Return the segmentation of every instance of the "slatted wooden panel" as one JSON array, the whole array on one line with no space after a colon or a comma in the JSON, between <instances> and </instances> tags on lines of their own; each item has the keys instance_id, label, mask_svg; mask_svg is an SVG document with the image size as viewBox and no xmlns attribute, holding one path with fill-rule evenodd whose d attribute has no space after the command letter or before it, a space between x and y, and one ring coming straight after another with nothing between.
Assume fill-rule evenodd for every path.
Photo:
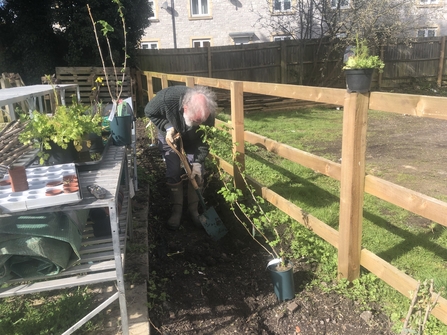
<instances>
[{"instance_id":1,"label":"slatted wooden panel","mask_svg":"<svg viewBox=\"0 0 447 335\"><path fill-rule=\"evenodd\" d=\"M81 98L81 103L89 104L94 101L95 91L91 89L96 86L94 81L99 77L103 78L104 86L101 86L99 92L99 101L102 101L104 104L111 103L111 97L105 83L105 77L103 67L56 67L56 76L59 84L68 84L75 83L79 85ZM122 95L121 98L127 98L132 96L132 99L134 103L134 110L136 105L135 83L131 75L130 68L126 68ZM115 91L115 83L116 83L114 71L112 67L105 68L109 79L109 83L112 90L113 95L116 96ZM118 80L122 80L122 73L117 69Z\"/></svg>"}]
</instances>

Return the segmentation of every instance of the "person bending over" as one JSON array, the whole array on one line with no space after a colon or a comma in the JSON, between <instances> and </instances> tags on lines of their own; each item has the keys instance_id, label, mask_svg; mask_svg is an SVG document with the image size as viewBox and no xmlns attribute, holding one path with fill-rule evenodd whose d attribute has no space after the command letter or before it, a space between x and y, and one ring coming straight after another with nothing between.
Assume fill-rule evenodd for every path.
<instances>
[{"instance_id":1,"label":"person bending over","mask_svg":"<svg viewBox=\"0 0 447 335\"><path fill-rule=\"evenodd\" d=\"M199 130L200 125L214 126L217 103L215 93L206 87L198 86L193 87L179 86L172 86L159 91L156 95L145 107L145 114L158 129L159 148L166 162L166 182L169 189L172 208L171 215L167 222L167 228L174 230L179 228L181 220L183 204L183 183L181 176L185 173L180 164L180 159L173 149L167 143L167 139L174 143L174 134L179 133L182 139L184 149L192 171L192 178L196 178L199 188L203 183L204 162L209 152L208 145L203 142L203 131ZM188 210L192 220L197 226L201 226L198 210L198 197L191 183L188 181Z\"/></svg>"}]
</instances>

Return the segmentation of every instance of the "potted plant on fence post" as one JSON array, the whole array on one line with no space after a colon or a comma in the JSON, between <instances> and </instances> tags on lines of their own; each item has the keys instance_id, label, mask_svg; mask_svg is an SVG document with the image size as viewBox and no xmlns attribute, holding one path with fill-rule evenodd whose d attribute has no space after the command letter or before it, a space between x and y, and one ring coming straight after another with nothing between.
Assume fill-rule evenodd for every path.
<instances>
[{"instance_id":1,"label":"potted plant on fence post","mask_svg":"<svg viewBox=\"0 0 447 335\"><path fill-rule=\"evenodd\" d=\"M370 90L372 79L374 69L378 69L379 72L382 72L385 65L383 61L377 56L373 56L369 54L369 49L365 39L360 39L357 35L356 40L356 46L353 48L354 54L348 58L343 69L345 72L348 93L354 92L363 93L369 92Z\"/></svg>"},{"instance_id":2,"label":"potted plant on fence post","mask_svg":"<svg viewBox=\"0 0 447 335\"><path fill-rule=\"evenodd\" d=\"M263 209L264 199L260 196L256 195L254 189L247 180L244 172L241 172L241 176L244 182L245 190L241 190L235 186L231 177L221 168L216 163L217 169L217 173L223 185L218 192L225 200L229 206L237 220L247 232L272 258L267 265L267 270L269 271L275 293L279 301L289 300L295 298L295 290L293 274L293 264L286 256L281 246L281 236L277 228L277 224L271 219L271 215ZM224 130L219 130L213 127L201 126L205 133L205 140L210 146L210 153L215 157L226 157L224 151L232 153L231 146L224 143L232 143L228 133ZM237 161L233 156L232 162L239 168ZM258 240L258 235L264 242Z\"/></svg>"}]
</instances>

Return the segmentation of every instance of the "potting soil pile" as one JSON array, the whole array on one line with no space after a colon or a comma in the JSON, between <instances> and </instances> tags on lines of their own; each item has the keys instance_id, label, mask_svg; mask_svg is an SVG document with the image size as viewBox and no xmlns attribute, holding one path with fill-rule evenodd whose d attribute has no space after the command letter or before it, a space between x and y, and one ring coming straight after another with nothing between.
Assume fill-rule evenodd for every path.
<instances>
[{"instance_id":1,"label":"potting soil pile","mask_svg":"<svg viewBox=\"0 0 447 335\"><path fill-rule=\"evenodd\" d=\"M0 227L0 284L15 278L31 278L37 276L58 274L62 270L67 268L80 259L79 251L81 246L82 232L88 217L88 209L68 212L42 213L44 214L14 216L3 218Z\"/></svg>"}]
</instances>

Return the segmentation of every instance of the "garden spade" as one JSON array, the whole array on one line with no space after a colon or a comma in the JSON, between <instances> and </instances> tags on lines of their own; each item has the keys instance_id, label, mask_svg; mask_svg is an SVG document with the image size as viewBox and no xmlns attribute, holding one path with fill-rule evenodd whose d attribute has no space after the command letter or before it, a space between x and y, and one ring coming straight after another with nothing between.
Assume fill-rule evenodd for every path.
<instances>
[{"instance_id":1,"label":"garden spade","mask_svg":"<svg viewBox=\"0 0 447 335\"><path fill-rule=\"evenodd\" d=\"M192 173L191 168L184 151L181 137L178 133L174 138L175 144L167 139L168 145L176 152L180 159L187 174L188 178L196 192L204 212L203 214L199 216L199 220L209 236L210 235L212 239L216 241L223 237L228 231L227 229L213 207L207 209L202 195L198 186L197 182L195 178L191 178Z\"/></svg>"}]
</instances>

